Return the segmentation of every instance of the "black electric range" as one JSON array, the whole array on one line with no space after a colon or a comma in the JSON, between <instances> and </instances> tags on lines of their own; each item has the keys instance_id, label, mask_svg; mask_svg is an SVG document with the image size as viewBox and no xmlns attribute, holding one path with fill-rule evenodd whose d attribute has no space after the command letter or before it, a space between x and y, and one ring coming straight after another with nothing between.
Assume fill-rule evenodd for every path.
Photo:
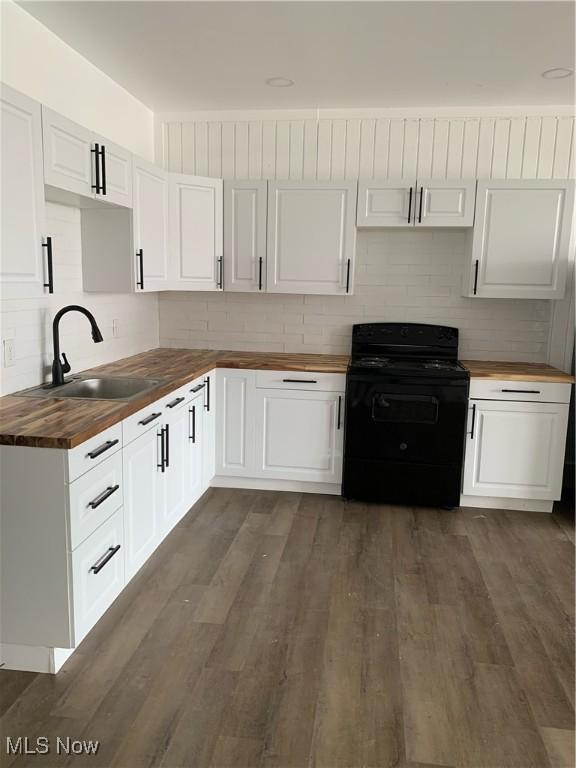
<instances>
[{"instance_id":1,"label":"black electric range","mask_svg":"<svg viewBox=\"0 0 576 768\"><path fill-rule=\"evenodd\" d=\"M354 324L352 339L352 355L347 374L344 459L342 492L345 498L383 503L451 507L459 506L469 387L469 373L458 361L458 329L436 325L397 323Z\"/></svg>"}]
</instances>

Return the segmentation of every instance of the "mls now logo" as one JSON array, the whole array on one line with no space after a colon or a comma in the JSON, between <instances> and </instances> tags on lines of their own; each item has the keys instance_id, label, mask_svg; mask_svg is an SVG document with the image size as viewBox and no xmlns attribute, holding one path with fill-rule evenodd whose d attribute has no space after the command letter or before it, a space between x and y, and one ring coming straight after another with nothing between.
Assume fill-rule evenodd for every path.
<instances>
[{"instance_id":1,"label":"mls now logo","mask_svg":"<svg viewBox=\"0 0 576 768\"><path fill-rule=\"evenodd\" d=\"M39 737L34 740L21 736L14 739L10 737L6 737L6 752L10 755L29 755L36 754L41 755L50 753L52 749L49 737ZM85 740L74 740L69 737L62 738L57 736L55 746L55 750L56 754L74 755L87 754L96 754L99 747L99 741Z\"/></svg>"}]
</instances>

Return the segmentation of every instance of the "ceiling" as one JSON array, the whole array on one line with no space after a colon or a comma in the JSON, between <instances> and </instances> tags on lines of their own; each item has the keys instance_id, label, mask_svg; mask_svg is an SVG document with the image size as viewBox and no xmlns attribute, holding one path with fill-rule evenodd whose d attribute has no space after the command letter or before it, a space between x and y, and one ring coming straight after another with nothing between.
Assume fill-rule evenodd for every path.
<instances>
[{"instance_id":1,"label":"ceiling","mask_svg":"<svg viewBox=\"0 0 576 768\"><path fill-rule=\"evenodd\" d=\"M19 2L28 12L156 112L199 110L454 106L571 104L574 100L574 77L558 80L544 80L540 73L553 67L574 67L574 6L573 2L268 2L60 2ZM280 76L296 81L292 88L271 88L264 80Z\"/></svg>"}]
</instances>

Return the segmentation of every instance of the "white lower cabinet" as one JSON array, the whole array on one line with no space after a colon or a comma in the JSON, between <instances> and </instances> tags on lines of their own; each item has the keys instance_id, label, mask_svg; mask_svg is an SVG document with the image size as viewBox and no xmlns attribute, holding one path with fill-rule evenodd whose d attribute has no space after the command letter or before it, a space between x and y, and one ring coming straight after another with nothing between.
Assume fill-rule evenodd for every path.
<instances>
[{"instance_id":1,"label":"white lower cabinet","mask_svg":"<svg viewBox=\"0 0 576 768\"><path fill-rule=\"evenodd\" d=\"M205 462L204 451L204 396L202 392L195 395L186 406L189 422L189 429L187 443L186 474L187 480L187 495L191 506L202 494L205 488L203 474L203 467Z\"/></svg>"},{"instance_id":2,"label":"white lower cabinet","mask_svg":"<svg viewBox=\"0 0 576 768\"><path fill-rule=\"evenodd\" d=\"M255 372L248 370L231 370L223 369L217 371L216 384L217 436L216 443L216 474L227 476L253 476L256 470L255 453L255 401Z\"/></svg>"},{"instance_id":3,"label":"white lower cabinet","mask_svg":"<svg viewBox=\"0 0 576 768\"><path fill-rule=\"evenodd\" d=\"M164 458L165 468L162 479L164 491L164 502L160 508L162 513L159 519L160 533L162 537L167 534L188 510L188 477L190 421L188 409L181 403L176 405L176 410L169 413L165 426L165 451Z\"/></svg>"},{"instance_id":4,"label":"white lower cabinet","mask_svg":"<svg viewBox=\"0 0 576 768\"><path fill-rule=\"evenodd\" d=\"M162 480L161 452L160 448L162 437L158 428L153 427L123 448L124 508L126 577L128 581L140 568L156 547L159 534L159 520L164 518L165 497Z\"/></svg>"}]
</instances>

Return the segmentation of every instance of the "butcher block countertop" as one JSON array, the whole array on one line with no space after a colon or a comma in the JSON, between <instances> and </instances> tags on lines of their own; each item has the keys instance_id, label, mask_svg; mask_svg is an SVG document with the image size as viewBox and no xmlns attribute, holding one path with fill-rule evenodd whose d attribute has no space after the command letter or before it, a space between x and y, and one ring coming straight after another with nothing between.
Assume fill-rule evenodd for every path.
<instances>
[{"instance_id":1,"label":"butcher block countertop","mask_svg":"<svg viewBox=\"0 0 576 768\"><path fill-rule=\"evenodd\" d=\"M220 351L159 348L82 372L82 375L121 376L163 379L162 385L128 402L94 400L23 397L17 393L0 398L0 444L71 449L181 386L217 367L224 368L279 370L324 373L346 373L349 357L345 355L335 355ZM569 383L573 381L572 377L544 364L471 361L463 361L472 377L532 381Z\"/></svg>"}]
</instances>

